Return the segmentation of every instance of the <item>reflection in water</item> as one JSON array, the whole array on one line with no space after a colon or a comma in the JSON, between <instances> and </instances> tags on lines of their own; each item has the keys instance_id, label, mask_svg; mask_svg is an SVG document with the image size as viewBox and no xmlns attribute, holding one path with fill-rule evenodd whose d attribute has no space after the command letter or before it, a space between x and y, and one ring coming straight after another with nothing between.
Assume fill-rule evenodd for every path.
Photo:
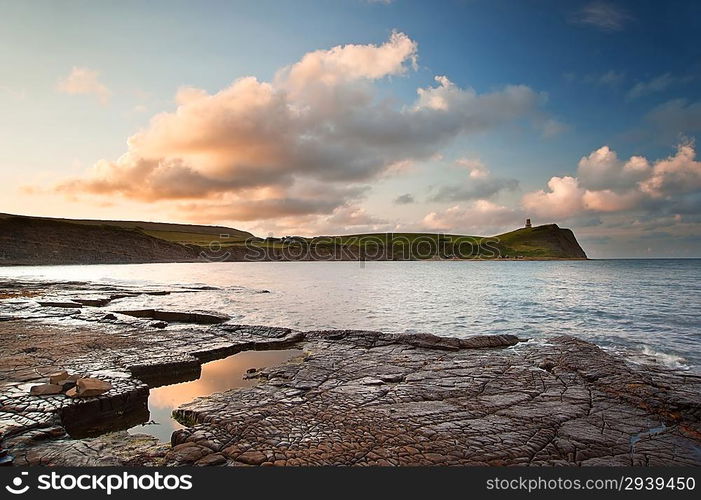
<instances>
[{"instance_id":1,"label":"reflection in water","mask_svg":"<svg viewBox=\"0 0 701 500\"><path fill-rule=\"evenodd\" d=\"M303 351L296 349L286 350L254 351L242 352L220 360L210 362L202 365L201 376L196 380L151 389L148 402L151 422L147 424L134 426L128 431L133 434L148 434L156 437L163 441L169 441L173 431L183 427L171 417L172 411L182 404L189 402L196 398L231 389L249 387L258 383L255 379L244 379L244 375L248 369L274 366L301 355Z\"/></svg>"}]
</instances>

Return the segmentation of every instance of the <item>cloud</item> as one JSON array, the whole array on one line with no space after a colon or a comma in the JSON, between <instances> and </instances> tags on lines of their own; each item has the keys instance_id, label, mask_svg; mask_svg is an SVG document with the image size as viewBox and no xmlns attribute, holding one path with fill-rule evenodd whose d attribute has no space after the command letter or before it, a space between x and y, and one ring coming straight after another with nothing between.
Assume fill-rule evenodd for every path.
<instances>
[{"instance_id":1,"label":"cloud","mask_svg":"<svg viewBox=\"0 0 701 500\"><path fill-rule=\"evenodd\" d=\"M93 95L97 97L102 104L106 104L113 93L99 80L99 72L85 67L73 67L70 74L58 82L57 88L61 92L73 95Z\"/></svg>"},{"instance_id":2,"label":"cloud","mask_svg":"<svg viewBox=\"0 0 701 500\"><path fill-rule=\"evenodd\" d=\"M625 72L613 70L612 69L605 72L595 72L580 74L572 71L563 73L563 77L567 82L574 83L581 83L598 87L617 87L627 80Z\"/></svg>"},{"instance_id":3,"label":"cloud","mask_svg":"<svg viewBox=\"0 0 701 500\"><path fill-rule=\"evenodd\" d=\"M341 227L343 231L355 228L378 228L387 224L386 220L367 213L365 209L357 206L347 205L336 209L331 217L327 218L326 223L333 227Z\"/></svg>"},{"instance_id":4,"label":"cloud","mask_svg":"<svg viewBox=\"0 0 701 500\"><path fill-rule=\"evenodd\" d=\"M701 192L701 162L695 161L695 150L692 144L688 143L679 146L676 154L658 162L653 166L651 176L639 184L641 190L654 198L668 197L688 193Z\"/></svg>"},{"instance_id":5,"label":"cloud","mask_svg":"<svg viewBox=\"0 0 701 500\"><path fill-rule=\"evenodd\" d=\"M645 120L653 126L657 138L665 141L676 140L681 136L701 131L701 101L692 102L685 99L673 99L662 104L654 108L645 116Z\"/></svg>"},{"instance_id":6,"label":"cloud","mask_svg":"<svg viewBox=\"0 0 701 500\"><path fill-rule=\"evenodd\" d=\"M625 74L622 72L617 72L613 70L609 70L609 71L600 75L596 79L596 83L600 85L614 86L622 83L625 78Z\"/></svg>"},{"instance_id":7,"label":"cloud","mask_svg":"<svg viewBox=\"0 0 701 500\"><path fill-rule=\"evenodd\" d=\"M646 82L638 82L631 88L627 95L627 100L633 100L652 93L662 91L669 87L675 81L669 73L660 75Z\"/></svg>"},{"instance_id":8,"label":"cloud","mask_svg":"<svg viewBox=\"0 0 701 500\"><path fill-rule=\"evenodd\" d=\"M184 212L197 214L197 219L203 221L230 220L249 221L271 219L275 218L324 213L332 212L336 207L335 201L288 198L279 198L277 199L265 199L246 202L234 203L230 205L200 203L182 204L178 207Z\"/></svg>"},{"instance_id":9,"label":"cloud","mask_svg":"<svg viewBox=\"0 0 701 500\"><path fill-rule=\"evenodd\" d=\"M460 158L455 161L456 165L466 168L469 172L469 176L472 178L484 178L488 177L490 173L488 168L486 166L481 160L477 159L464 158Z\"/></svg>"},{"instance_id":10,"label":"cloud","mask_svg":"<svg viewBox=\"0 0 701 500\"><path fill-rule=\"evenodd\" d=\"M183 217L190 218L190 214L194 214L194 220L203 221L225 221L229 220L246 221L262 221L284 217L298 217L312 215L318 216L331 214L339 207L349 202L361 200L368 188L367 186L347 186L329 185L313 182L303 185L296 185L289 189L279 189L267 187L251 189L235 193L227 193L213 200L180 201L176 206Z\"/></svg>"},{"instance_id":11,"label":"cloud","mask_svg":"<svg viewBox=\"0 0 701 500\"><path fill-rule=\"evenodd\" d=\"M536 122L541 131L543 137L548 138L556 136L568 129L567 125L564 124L554 119L550 118L543 119L536 119Z\"/></svg>"},{"instance_id":12,"label":"cloud","mask_svg":"<svg viewBox=\"0 0 701 500\"><path fill-rule=\"evenodd\" d=\"M431 212L424 217L420 224L425 231L440 232L457 232L478 235L492 235L504 230L510 229L519 224L523 216L522 211L503 206L484 199L472 201L466 204L458 204L444 210Z\"/></svg>"},{"instance_id":13,"label":"cloud","mask_svg":"<svg viewBox=\"0 0 701 500\"><path fill-rule=\"evenodd\" d=\"M311 236L377 232L396 231L399 226L393 222L374 216L361 207L352 203L349 203L335 208L330 215L319 217L314 215L292 216L286 216L263 222L255 227L265 231L269 234Z\"/></svg>"},{"instance_id":14,"label":"cloud","mask_svg":"<svg viewBox=\"0 0 701 500\"><path fill-rule=\"evenodd\" d=\"M503 190L514 190L518 188L518 181L514 179L494 177L486 166L478 159L461 158L456 160L455 164L466 169L469 173L467 179L462 183L440 186L434 194L430 198L431 201L446 201L450 202L483 199L487 199L491 198Z\"/></svg>"},{"instance_id":15,"label":"cloud","mask_svg":"<svg viewBox=\"0 0 701 500\"><path fill-rule=\"evenodd\" d=\"M630 212L660 214L698 213L701 208L701 162L696 161L694 144L687 142L679 145L674 155L651 162L640 156L632 156L626 161L619 160L615 152L605 146L580 159L577 177L552 177L548 183L548 189L527 193L521 201L526 212L545 218L563 219L595 213L623 213Z\"/></svg>"},{"instance_id":16,"label":"cloud","mask_svg":"<svg viewBox=\"0 0 701 500\"><path fill-rule=\"evenodd\" d=\"M413 195L409 193L405 194L403 194L394 199L394 203L396 204L403 205L416 203Z\"/></svg>"},{"instance_id":17,"label":"cloud","mask_svg":"<svg viewBox=\"0 0 701 500\"><path fill-rule=\"evenodd\" d=\"M683 83L692 80L688 77L681 78L673 76L669 72L655 77L648 81L640 81L635 84L626 95L626 100L634 100L653 93L661 92L678 83Z\"/></svg>"},{"instance_id":18,"label":"cloud","mask_svg":"<svg viewBox=\"0 0 701 500\"><path fill-rule=\"evenodd\" d=\"M598 86L605 86L614 87L621 84L625 80L626 76L625 73L613 70L609 70L603 73L588 73L578 78L577 72L568 72L563 75L566 80L571 82L578 81L588 84Z\"/></svg>"},{"instance_id":19,"label":"cloud","mask_svg":"<svg viewBox=\"0 0 701 500\"><path fill-rule=\"evenodd\" d=\"M542 217L550 217L560 219L570 217L578 213L583 210L584 206L582 198L584 194L584 190L580 187L577 179L569 176L563 177L552 177L548 182L548 191L542 190L531 193L527 193L523 198L523 204L525 211Z\"/></svg>"},{"instance_id":20,"label":"cloud","mask_svg":"<svg viewBox=\"0 0 701 500\"><path fill-rule=\"evenodd\" d=\"M518 181L514 179L509 179L488 177L475 179L463 184L455 185L441 186L435 194L431 196L430 201L458 201L471 200L483 198L490 198L504 190L515 190L518 186Z\"/></svg>"},{"instance_id":21,"label":"cloud","mask_svg":"<svg viewBox=\"0 0 701 500\"><path fill-rule=\"evenodd\" d=\"M651 168L646 158L639 156L633 156L626 162L620 161L616 153L607 146L603 146L589 155L580 159L578 167L578 177L581 184L588 189L611 189L628 188L647 177Z\"/></svg>"},{"instance_id":22,"label":"cloud","mask_svg":"<svg viewBox=\"0 0 701 500\"><path fill-rule=\"evenodd\" d=\"M589 3L575 13L571 18L575 23L594 27L602 31L609 32L621 31L633 18L626 10L603 1L595 1Z\"/></svg>"},{"instance_id":23,"label":"cloud","mask_svg":"<svg viewBox=\"0 0 701 500\"><path fill-rule=\"evenodd\" d=\"M195 210L204 204L208 214L229 214L232 220L264 219L274 217L329 214L355 200L358 192L366 189L369 182L389 172L401 172L414 163L435 157L449 142L461 135L482 132L516 121L541 119L544 97L526 86L512 85L484 94L458 86L444 76L437 76L435 85L417 89L417 99L409 104L381 98L374 82L391 77L400 77L417 68L418 44L406 35L395 31L383 45L347 45L309 52L297 62L278 71L270 83L251 76L240 78L213 95L199 88L181 88L176 95L177 109L155 115L147 127L128 138L128 151L117 160L100 159L84 177L68 179L56 188L70 195L120 196L146 202L175 202Z\"/></svg>"}]
</instances>

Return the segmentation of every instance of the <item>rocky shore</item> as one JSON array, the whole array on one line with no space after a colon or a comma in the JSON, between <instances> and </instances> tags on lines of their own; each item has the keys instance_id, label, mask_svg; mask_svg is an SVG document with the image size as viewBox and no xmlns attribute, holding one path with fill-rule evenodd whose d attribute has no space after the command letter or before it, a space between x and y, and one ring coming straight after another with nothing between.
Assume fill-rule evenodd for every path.
<instances>
[{"instance_id":1,"label":"rocky shore","mask_svg":"<svg viewBox=\"0 0 701 500\"><path fill-rule=\"evenodd\" d=\"M108 311L103 308L130 293L174 293L167 289L136 291L75 282L36 284L12 282L0 285L0 463L18 465L574 465L701 465L701 377L652 365L634 365L583 340L565 336L538 343L510 336L481 336L459 339L426 334L393 334L363 331L296 331L292 329L232 324L227 318L199 311ZM174 432L169 444L149 436L128 434L125 429L148 420L149 388L198 378L203 363L245 350L280 349L295 346L305 354L284 364L250 372L259 382L251 388L232 390L196 399L177 408L175 418L187 428ZM47 382L48 375L62 371L111 384L109 390L95 397L69 397L64 394L30 395L31 386Z\"/></svg>"}]
</instances>

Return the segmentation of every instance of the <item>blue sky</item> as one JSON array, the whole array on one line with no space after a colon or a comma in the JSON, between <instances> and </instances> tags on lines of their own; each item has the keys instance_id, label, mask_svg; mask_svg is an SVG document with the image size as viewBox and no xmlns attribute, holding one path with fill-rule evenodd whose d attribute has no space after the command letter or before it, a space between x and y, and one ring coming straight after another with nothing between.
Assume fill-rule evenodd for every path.
<instances>
[{"instance_id":1,"label":"blue sky","mask_svg":"<svg viewBox=\"0 0 701 500\"><path fill-rule=\"evenodd\" d=\"M573 228L592 257L701 256L701 167L694 157L701 121L701 44L698 39L701 5L697 2L531 1L347 1L165 2L0 2L0 172L3 176L1 211L56 216L125 218L227 224L267 234L426 230L491 234L519 226L526 215L538 223L554 222ZM193 87L213 97L248 75L272 87L271 95L287 95L283 110L307 109L309 116L271 129L281 119L275 106L226 112L251 98L253 90L236 89L207 103L190 98L180 112L174 96L184 87ZM319 91L318 73L300 66L301 81L283 80L275 75L316 51L334 81ZM365 49L348 49L341 70L331 48L349 45L383 47L396 64L378 69L359 56ZM238 151L252 129L271 134L268 142L255 143L255 154ZM417 89L439 89L429 94L446 101L438 107L417 101ZM220 128L221 121L249 119L260 129ZM198 146L182 145L194 123L202 133ZM446 76L455 92L451 93L434 77ZM357 128L374 127L378 143ZM158 113L169 113L159 126L150 121ZM142 131L137 147L126 141ZM645 157L637 171L631 156ZM391 43L393 31L406 38ZM158 182L164 191L143 187ZM339 139L338 130L352 131Z\"/></svg>"}]
</instances>

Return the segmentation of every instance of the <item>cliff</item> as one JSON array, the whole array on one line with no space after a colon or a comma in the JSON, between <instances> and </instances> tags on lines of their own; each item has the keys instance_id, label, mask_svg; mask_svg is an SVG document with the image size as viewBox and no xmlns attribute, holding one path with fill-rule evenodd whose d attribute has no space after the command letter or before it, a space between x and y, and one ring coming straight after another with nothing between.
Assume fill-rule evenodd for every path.
<instances>
[{"instance_id":1,"label":"cliff","mask_svg":"<svg viewBox=\"0 0 701 500\"><path fill-rule=\"evenodd\" d=\"M87 264L141 263L154 262L192 262L198 260L200 248L162 240L137 230L127 229L111 225L78 224L61 220L16 216L6 216L0 219L0 265L42 265Z\"/></svg>"},{"instance_id":2,"label":"cliff","mask_svg":"<svg viewBox=\"0 0 701 500\"><path fill-rule=\"evenodd\" d=\"M569 229L560 228L557 224L549 224L530 228L523 228L507 233L496 236L499 240L503 255L516 257L520 256L528 258L550 258L587 259L586 254L578 242L573 232Z\"/></svg>"}]
</instances>

